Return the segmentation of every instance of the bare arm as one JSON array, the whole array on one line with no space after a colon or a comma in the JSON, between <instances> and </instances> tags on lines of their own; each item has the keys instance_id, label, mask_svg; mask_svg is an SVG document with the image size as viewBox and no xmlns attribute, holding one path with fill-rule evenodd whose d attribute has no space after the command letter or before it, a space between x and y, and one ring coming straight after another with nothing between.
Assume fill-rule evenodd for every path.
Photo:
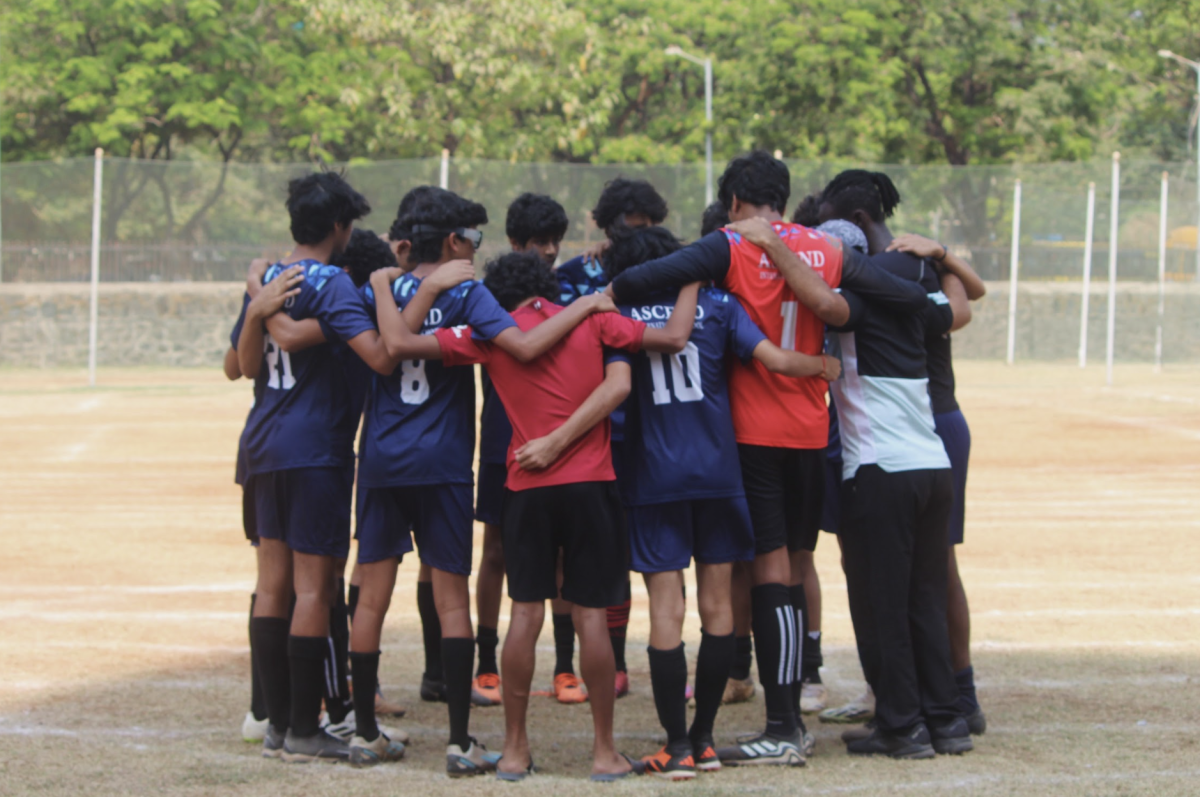
<instances>
[{"instance_id":1,"label":"bare arm","mask_svg":"<svg viewBox=\"0 0 1200 797\"><path fill-rule=\"evenodd\" d=\"M260 370L264 348L264 321L279 311L287 300L300 292L299 284L304 278L302 268L297 266L289 269L265 286L261 286L246 308L246 314L237 347L239 368L242 374L248 378L256 378Z\"/></svg>"},{"instance_id":2,"label":"bare arm","mask_svg":"<svg viewBox=\"0 0 1200 797\"><path fill-rule=\"evenodd\" d=\"M234 381L240 378L242 374L239 366L237 350L231 347L226 351L223 364L224 373L229 381Z\"/></svg>"},{"instance_id":3,"label":"bare arm","mask_svg":"<svg viewBox=\"0 0 1200 797\"><path fill-rule=\"evenodd\" d=\"M809 355L798 352L784 350L765 339L754 349L753 356L762 363L771 372L793 377L804 377L819 376L827 381L836 381L841 372L841 363L837 358L827 355Z\"/></svg>"},{"instance_id":4,"label":"bare arm","mask_svg":"<svg viewBox=\"0 0 1200 797\"><path fill-rule=\"evenodd\" d=\"M380 335L388 355L396 362L409 359L438 360L442 359L442 351L437 339L432 335L422 335L414 333L406 324L399 310L393 301L384 300L383 297L390 297L390 283L402 273L398 267L378 270L371 275L370 282L376 297L376 317Z\"/></svg>"},{"instance_id":5,"label":"bare arm","mask_svg":"<svg viewBox=\"0 0 1200 797\"><path fill-rule=\"evenodd\" d=\"M971 321L972 313L969 299L963 282L955 275L951 273L947 273L942 276L941 283L942 291L949 300L954 318L951 331L956 331L967 325Z\"/></svg>"},{"instance_id":6,"label":"bare arm","mask_svg":"<svg viewBox=\"0 0 1200 797\"><path fill-rule=\"evenodd\" d=\"M567 421L548 435L527 442L514 453L519 466L526 470L539 470L550 466L573 443L610 415L628 396L631 390L631 367L627 362L615 361L606 365L604 380L574 412Z\"/></svg>"},{"instance_id":7,"label":"bare arm","mask_svg":"<svg viewBox=\"0 0 1200 797\"><path fill-rule=\"evenodd\" d=\"M298 321L283 313L276 313L265 321L267 330L282 350L293 353L327 342L318 320L310 318Z\"/></svg>"},{"instance_id":8,"label":"bare arm","mask_svg":"<svg viewBox=\"0 0 1200 797\"><path fill-rule=\"evenodd\" d=\"M616 306L608 295L600 293L582 297L573 302L560 312L527 331L514 327L506 328L493 339L496 345L523 363L533 360L555 345L589 315L594 312L616 312Z\"/></svg>"},{"instance_id":9,"label":"bare arm","mask_svg":"<svg viewBox=\"0 0 1200 797\"><path fill-rule=\"evenodd\" d=\"M642 342L642 349L673 354L683 351L691 335L695 319L700 283L692 283L683 287L680 291L670 318L662 329L646 327Z\"/></svg>"},{"instance_id":10,"label":"bare arm","mask_svg":"<svg viewBox=\"0 0 1200 797\"><path fill-rule=\"evenodd\" d=\"M803 305L824 322L836 326L846 323L849 317L849 308L845 300L825 283L824 279L790 250L767 221L760 218L751 218L731 224L728 229L742 234L752 243L762 248L784 277L789 287Z\"/></svg>"},{"instance_id":11,"label":"bare arm","mask_svg":"<svg viewBox=\"0 0 1200 797\"><path fill-rule=\"evenodd\" d=\"M442 264L431 274L423 280L420 286L401 314L408 329L415 334L419 334L438 295L448 289L464 282L475 278L474 264L467 260L454 260ZM380 293L376 291L377 304ZM389 289L385 294L392 295ZM398 273L392 280L398 278Z\"/></svg>"},{"instance_id":12,"label":"bare arm","mask_svg":"<svg viewBox=\"0 0 1200 797\"><path fill-rule=\"evenodd\" d=\"M980 299L986 294L986 285L967 261L949 252L945 245L919 235L905 234L895 238L888 246L887 251L902 251L921 257L926 257L935 261L960 280L964 288L968 300L973 301Z\"/></svg>"}]
</instances>

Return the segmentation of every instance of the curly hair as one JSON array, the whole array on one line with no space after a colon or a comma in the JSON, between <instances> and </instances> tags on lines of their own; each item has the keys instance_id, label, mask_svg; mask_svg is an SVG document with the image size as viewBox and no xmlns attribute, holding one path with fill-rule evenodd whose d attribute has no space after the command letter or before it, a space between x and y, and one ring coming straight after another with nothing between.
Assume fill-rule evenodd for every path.
<instances>
[{"instance_id":1,"label":"curly hair","mask_svg":"<svg viewBox=\"0 0 1200 797\"><path fill-rule=\"evenodd\" d=\"M523 248L532 240L538 239L561 240L565 235L568 225L568 218L563 206L551 197L527 192L517 197L509 206L506 219L506 236Z\"/></svg>"},{"instance_id":2,"label":"curly hair","mask_svg":"<svg viewBox=\"0 0 1200 797\"><path fill-rule=\"evenodd\" d=\"M633 214L646 215L654 225L662 224L668 214L667 202L647 180L631 180L624 178L617 178L607 183L592 211L592 217L598 227L605 230L612 228L624 215Z\"/></svg>"},{"instance_id":3,"label":"curly hair","mask_svg":"<svg viewBox=\"0 0 1200 797\"><path fill-rule=\"evenodd\" d=\"M884 173L855 169L841 172L830 181L822 195L823 200L831 205L838 218L849 218L854 211L862 210L875 222L883 222L886 218L890 218L901 201L900 195L891 179Z\"/></svg>"},{"instance_id":4,"label":"curly hair","mask_svg":"<svg viewBox=\"0 0 1200 797\"><path fill-rule=\"evenodd\" d=\"M618 233L613 236L611 245L605 254L604 263L607 276L611 280L627 269L665 256L682 248L683 244L666 228L659 226L638 228L621 227Z\"/></svg>"},{"instance_id":5,"label":"curly hair","mask_svg":"<svg viewBox=\"0 0 1200 797\"><path fill-rule=\"evenodd\" d=\"M388 232L392 241L408 240L412 242L411 259L415 264L435 262L441 258L443 240L455 229L477 227L488 223L488 215L484 206L444 189L432 186L419 186L409 191L401 201L396 218ZM419 225L436 229L415 234L412 229Z\"/></svg>"},{"instance_id":6,"label":"curly hair","mask_svg":"<svg viewBox=\"0 0 1200 797\"><path fill-rule=\"evenodd\" d=\"M505 310L511 312L524 301L532 297L541 297L554 302L560 294L560 287L554 273L546 268L545 264L535 252L509 252L488 262L485 267L483 283Z\"/></svg>"},{"instance_id":7,"label":"curly hair","mask_svg":"<svg viewBox=\"0 0 1200 797\"><path fill-rule=\"evenodd\" d=\"M288 182L286 206L290 217L290 231L296 244L319 244L332 234L336 225L348 225L370 213L371 208L364 196L351 187L341 175L333 172L313 172Z\"/></svg>"},{"instance_id":8,"label":"curly hair","mask_svg":"<svg viewBox=\"0 0 1200 797\"><path fill-rule=\"evenodd\" d=\"M719 201L715 201L703 210L701 229L701 237L705 236L723 227L727 226L730 222L727 210L723 204Z\"/></svg>"},{"instance_id":9,"label":"curly hair","mask_svg":"<svg viewBox=\"0 0 1200 797\"><path fill-rule=\"evenodd\" d=\"M766 206L782 214L790 196L790 173L786 164L765 151L757 150L729 161L718 183L718 197L727 210L731 209L734 196L744 203L756 206Z\"/></svg>"},{"instance_id":10,"label":"curly hair","mask_svg":"<svg viewBox=\"0 0 1200 797\"><path fill-rule=\"evenodd\" d=\"M331 264L346 270L356 286L360 287L368 282L371 273L379 269L395 265L395 258L388 244L374 232L370 230L356 228L352 232L350 242L344 251L331 258Z\"/></svg>"},{"instance_id":11,"label":"curly hair","mask_svg":"<svg viewBox=\"0 0 1200 797\"><path fill-rule=\"evenodd\" d=\"M802 199L797 205L792 215L792 222L808 228L816 228L820 221L819 212L822 199L820 194L810 194Z\"/></svg>"}]
</instances>

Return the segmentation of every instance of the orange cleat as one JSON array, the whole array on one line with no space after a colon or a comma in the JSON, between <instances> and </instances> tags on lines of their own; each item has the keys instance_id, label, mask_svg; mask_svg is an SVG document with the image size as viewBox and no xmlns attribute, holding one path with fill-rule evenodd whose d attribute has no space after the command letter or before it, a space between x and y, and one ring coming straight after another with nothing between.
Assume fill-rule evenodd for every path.
<instances>
[{"instance_id":1,"label":"orange cleat","mask_svg":"<svg viewBox=\"0 0 1200 797\"><path fill-rule=\"evenodd\" d=\"M587 696L579 679L572 673L561 673L555 677L554 686L554 696L561 704L576 704L586 702Z\"/></svg>"},{"instance_id":2,"label":"orange cleat","mask_svg":"<svg viewBox=\"0 0 1200 797\"><path fill-rule=\"evenodd\" d=\"M499 675L492 673L484 673L473 679L471 701L473 705L483 707L500 705L502 701L500 689L501 683Z\"/></svg>"},{"instance_id":3,"label":"orange cleat","mask_svg":"<svg viewBox=\"0 0 1200 797\"><path fill-rule=\"evenodd\" d=\"M645 765L645 772L667 780L684 780L696 778L696 769L690 742L686 742L678 752L672 752L666 745L656 754L644 757L641 762Z\"/></svg>"},{"instance_id":4,"label":"orange cleat","mask_svg":"<svg viewBox=\"0 0 1200 797\"><path fill-rule=\"evenodd\" d=\"M617 671L615 678L615 694L616 698L621 698L629 693L630 686L628 673L624 671Z\"/></svg>"},{"instance_id":5,"label":"orange cleat","mask_svg":"<svg viewBox=\"0 0 1200 797\"><path fill-rule=\"evenodd\" d=\"M721 770L721 763L713 744L711 737L698 742L693 745L695 767L697 771L713 772Z\"/></svg>"}]
</instances>

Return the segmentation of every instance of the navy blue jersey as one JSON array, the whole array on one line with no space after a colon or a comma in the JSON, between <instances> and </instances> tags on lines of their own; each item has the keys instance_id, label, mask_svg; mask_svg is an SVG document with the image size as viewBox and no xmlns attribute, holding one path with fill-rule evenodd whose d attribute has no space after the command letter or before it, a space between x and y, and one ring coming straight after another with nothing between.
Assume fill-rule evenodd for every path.
<instances>
[{"instance_id":1,"label":"navy blue jersey","mask_svg":"<svg viewBox=\"0 0 1200 797\"><path fill-rule=\"evenodd\" d=\"M561 291L559 303L564 306L581 297L602 291L609 282L602 263L597 259L580 256L564 262L554 272L559 282Z\"/></svg>"},{"instance_id":2,"label":"navy blue jersey","mask_svg":"<svg viewBox=\"0 0 1200 797\"><path fill-rule=\"evenodd\" d=\"M695 324L685 351L675 355L641 352L633 356L633 389L627 404L622 497L629 506L741 496L743 491L728 393L727 352L748 363L755 349L766 338L732 295L713 287L700 290ZM618 306L623 315L662 328L675 305L677 291L656 295L636 304Z\"/></svg>"},{"instance_id":3,"label":"navy blue jersey","mask_svg":"<svg viewBox=\"0 0 1200 797\"><path fill-rule=\"evenodd\" d=\"M482 384L483 406L480 419L480 447L479 458L481 463L505 465L513 431L504 406L485 368L482 373Z\"/></svg>"},{"instance_id":4,"label":"navy blue jersey","mask_svg":"<svg viewBox=\"0 0 1200 797\"><path fill-rule=\"evenodd\" d=\"M244 440L246 426L239 437L236 463L235 468L235 483L245 486L247 477L247 468ZM231 332L230 339L231 348L236 352L238 342L244 323L246 309L250 300L249 296L245 293L241 312ZM252 397L251 410L254 404Z\"/></svg>"},{"instance_id":5,"label":"navy blue jersey","mask_svg":"<svg viewBox=\"0 0 1200 797\"><path fill-rule=\"evenodd\" d=\"M474 367L447 367L439 360L406 360L389 376L375 375L369 390L360 445L359 486L370 488L438 484L472 484L472 466L475 444L475 390ZM421 334L431 334L435 329L470 325L476 338L491 339L516 323L481 283L470 280L438 295L422 327ZM417 292L422 280L410 274L401 275L391 286L396 305L402 310ZM374 313L376 298L369 284L361 289L370 312Z\"/></svg>"},{"instance_id":6,"label":"navy blue jersey","mask_svg":"<svg viewBox=\"0 0 1200 797\"><path fill-rule=\"evenodd\" d=\"M305 278L299 285L300 292L285 304L284 311L295 320L318 318L327 337L326 343L293 353L284 352L265 332L263 362L254 385L254 401L242 436L247 476L286 469L353 465L353 440L361 409L361 400L346 375L346 359L355 357L344 342L375 327L352 280L339 268L308 259L295 264L270 266L263 280L268 283L292 265L303 265ZM247 300L234 332L240 335Z\"/></svg>"}]
</instances>

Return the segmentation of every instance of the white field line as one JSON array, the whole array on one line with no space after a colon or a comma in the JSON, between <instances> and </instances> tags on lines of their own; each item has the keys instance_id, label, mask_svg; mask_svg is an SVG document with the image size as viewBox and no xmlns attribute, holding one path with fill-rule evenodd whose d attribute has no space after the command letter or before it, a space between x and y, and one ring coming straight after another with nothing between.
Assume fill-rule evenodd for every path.
<instances>
[{"instance_id":1,"label":"white field line","mask_svg":"<svg viewBox=\"0 0 1200 797\"><path fill-rule=\"evenodd\" d=\"M242 592L249 594L254 590L253 581L201 584L161 585L0 585L0 594L30 594L45 595L68 594L129 594L133 595L154 594L207 593Z\"/></svg>"},{"instance_id":2,"label":"white field line","mask_svg":"<svg viewBox=\"0 0 1200 797\"><path fill-rule=\"evenodd\" d=\"M0 621L18 619L35 619L46 622L86 622L114 620L124 622L138 621L154 623L159 622L182 623L202 621L247 621L247 612L215 611L103 611L53 611L17 608L0 608Z\"/></svg>"}]
</instances>

